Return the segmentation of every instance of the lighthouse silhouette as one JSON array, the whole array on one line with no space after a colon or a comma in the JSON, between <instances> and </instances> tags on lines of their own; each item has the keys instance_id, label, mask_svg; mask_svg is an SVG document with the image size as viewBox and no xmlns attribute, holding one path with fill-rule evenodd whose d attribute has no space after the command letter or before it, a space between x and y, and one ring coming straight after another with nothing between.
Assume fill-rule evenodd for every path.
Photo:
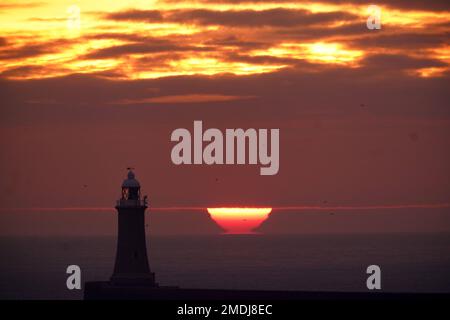
<instances>
[{"instance_id":1,"label":"lighthouse silhouette","mask_svg":"<svg viewBox=\"0 0 450 320\"><path fill-rule=\"evenodd\" d=\"M290 291L211 289L184 289L177 286L161 286L155 282L155 277L149 266L146 249L145 222L145 212L148 207L146 195L142 200L140 186L133 171L129 169L127 177L122 184L121 198L117 200L116 207L118 214L118 229L117 248L114 271L109 281L89 281L84 283L84 300L126 300L130 299L171 300L177 301L194 300L272 300L305 299L329 297L328 299L336 298L336 293L325 294L320 292L308 294L304 292ZM347 297L351 298L360 293L350 293ZM370 296L375 295L371 292Z\"/></svg>"},{"instance_id":2,"label":"lighthouse silhouette","mask_svg":"<svg viewBox=\"0 0 450 320\"><path fill-rule=\"evenodd\" d=\"M145 225L145 210L148 208L147 203L147 197L141 198L141 194L140 185L133 171L129 168L127 179L123 180L122 187L121 198L117 200L116 207L118 214L118 226L117 249L113 275L111 277L111 284L123 286L132 285L130 286L142 285L146 286L157 287L158 285L155 281L154 273L150 269L148 261L146 246Z\"/></svg>"}]
</instances>

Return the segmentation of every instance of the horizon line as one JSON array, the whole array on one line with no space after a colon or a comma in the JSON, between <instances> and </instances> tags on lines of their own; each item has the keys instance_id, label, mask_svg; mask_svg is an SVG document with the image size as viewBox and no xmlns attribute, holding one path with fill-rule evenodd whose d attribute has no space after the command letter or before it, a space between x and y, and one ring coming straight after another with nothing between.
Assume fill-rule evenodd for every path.
<instances>
[{"instance_id":1,"label":"horizon line","mask_svg":"<svg viewBox=\"0 0 450 320\"><path fill-rule=\"evenodd\" d=\"M272 213L275 211L293 211L300 210L298 211L311 210L319 211L336 210L334 211L343 210L366 210L389 209L429 209L450 208L450 203L433 203L431 204L404 204L382 205L365 205L351 206L347 205L327 206L312 205L298 206L242 206L232 205L226 206L222 205L218 206L206 206L202 207L198 206L184 206L162 207L149 207L149 211L205 211L209 208L272 208ZM115 211L115 207L30 207L26 208L15 207L11 208L0 208L0 212L7 211Z\"/></svg>"}]
</instances>

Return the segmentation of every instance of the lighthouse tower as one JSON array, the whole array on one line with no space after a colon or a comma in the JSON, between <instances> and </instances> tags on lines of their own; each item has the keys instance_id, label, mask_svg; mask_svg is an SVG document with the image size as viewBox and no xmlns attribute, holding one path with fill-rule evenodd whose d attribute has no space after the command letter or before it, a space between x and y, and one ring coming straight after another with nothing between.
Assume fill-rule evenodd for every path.
<instances>
[{"instance_id":1,"label":"lighthouse tower","mask_svg":"<svg viewBox=\"0 0 450 320\"><path fill-rule=\"evenodd\" d=\"M118 233L117 248L114 272L111 278L111 283L115 285L131 285L138 286L143 285L156 287L154 276L149 267L147 255L145 235L145 211L147 208L147 198L141 199L140 186L132 170L129 170L127 179L122 182L122 194L120 200L117 201L116 208L118 212Z\"/></svg>"}]
</instances>

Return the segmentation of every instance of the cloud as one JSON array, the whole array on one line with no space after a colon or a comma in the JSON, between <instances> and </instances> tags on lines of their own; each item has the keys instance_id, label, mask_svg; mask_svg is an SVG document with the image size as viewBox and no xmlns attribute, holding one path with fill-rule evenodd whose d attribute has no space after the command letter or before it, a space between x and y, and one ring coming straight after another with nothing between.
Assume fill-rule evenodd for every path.
<instances>
[{"instance_id":1,"label":"cloud","mask_svg":"<svg viewBox=\"0 0 450 320\"><path fill-rule=\"evenodd\" d=\"M450 11L450 6L448 0L430 0L426 1L420 0L398 0L394 1L390 0L379 0L375 4L388 6L400 9L411 10L441 11ZM197 0L197 2L207 4L256 4L254 5L267 3L267 0ZM321 4L344 5L344 4L369 6L369 3L365 0L320 0L315 2L316 5ZM275 0L270 2L273 3L284 4L289 3L293 3L296 1L290 0ZM163 0L162 3L179 3L179 0Z\"/></svg>"},{"instance_id":2,"label":"cloud","mask_svg":"<svg viewBox=\"0 0 450 320\"><path fill-rule=\"evenodd\" d=\"M238 96L218 94L187 94L185 95L177 95L159 96L150 98L136 99L126 99L115 102L112 103L115 104L128 105L135 104L173 104L196 103L219 102L232 101L246 99L251 99L256 97L254 96Z\"/></svg>"},{"instance_id":3,"label":"cloud","mask_svg":"<svg viewBox=\"0 0 450 320\"><path fill-rule=\"evenodd\" d=\"M368 34L367 26L359 21L357 22L349 22L342 25L335 26L331 27L323 26L312 26L307 28L303 27L295 27L284 30L274 30L274 34L275 32L279 38L288 39L292 39L300 41L317 41L329 38L337 38L345 40L347 36L352 36L365 35L369 37L373 36L373 34Z\"/></svg>"},{"instance_id":4,"label":"cloud","mask_svg":"<svg viewBox=\"0 0 450 320\"><path fill-rule=\"evenodd\" d=\"M23 2L21 3L4 3L0 4L0 10L4 10L21 9L26 9L38 7L43 6L47 3L43 2Z\"/></svg>"},{"instance_id":5,"label":"cloud","mask_svg":"<svg viewBox=\"0 0 450 320\"><path fill-rule=\"evenodd\" d=\"M359 2L350 0L332 7L333 12L312 11L296 8L300 3L282 2L285 8L266 7L259 1L230 9L226 9L205 3L190 8L187 2L184 6L172 6L164 7L164 2L158 4L158 10L124 10L85 15L82 32L68 37L65 29L51 34L40 30L25 34L18 30L0 38L0 60L8 61L0 67L1 76L17 79L38 78L42 76L53 77L75 73L88 73L99 77L129 79L166 77L197 74L214 75L228 73L238 75L275 72L281 68L289 68L296 72L322 72L334 67L335 62L345 63L357 73L368 67L373 72L374 58L368 58L364 63L358 64L361 59L389 50L393 54L406 57L414 56L416 60L402 60L400 64L391 63L388 57L375 61L385 68L388 64L392 70L405 70L404 66L439 66L439 73L427 73L428 76L440 76L446 69L448 51L445 47L449 33L449 24L442 13L435 20L432 15L411 14L404 20L424 19L428 28L411 28L410 24L383 27L380 32L368 32L364 19L358 13L359 7L351 11L346 4ZM47 59L32 59L45 54L55 54ZM419 77L420 73L409 73L410 77Z\"/></svg>"},{"instance_id":6,"label":"cloud","mask_svg":"<svg viewBox=\"0 0 450 320\"><path fill-rule=\"evenodd\" d=\"M91 40L99 40L112 39L121 40L129 42L161 42L165 41L162 39L135 33L129 33L125 31L118 32L98 32L85 35L82 36L86 41Z\"/></svg>"},{"instance_id":7,"label":"cloud","mask_svg":"<svg viewBox=\"0 0 450 320\"><path fill-rule=\"evenodd\" d=\"M181 48L176 45L164 40L159 40L154 43L136 43L120 45L113 46L102 49L97 50L88 54L83 57L86 59L98 59L111 58L125 55L134 54L144 54L166 52L183 51L188 49L186 48Z\"/></svg>"},{"instance_id":8,"label":"cloud","mask_svg":"<svg viewBox=\"0 0 450 320\"><path fill-rule=\"evenodd\" d=\"M0 73L0 77L3 78L9 78L22 77L27 75L38 74L43 73L46 69L47 68L43 66L31 65L22 65L22 66L10 68Z\"/></svg>"},{"instance_id":9,"label":"cloud","mask_svg":"<svg viewBox=\"0 0 450 320\"><path fill-rule=\"evenodd\" d=\"M207 40L204 43L208 45L220 46L229 47L236 47L248 49L256 49L265 48L271 45L267 42L259 41L251 41L243 39L241 39L234 35L230 35L228 36L222 37L218 37L213 39Z\"/></svg>"},{"instance_id":10,"label":"cloud","mask_svg":"<svg viewBox=\"0 0 450 320\"><path fill-rule=\"evenodd\" d=\"M393 70L391 71L406 69L416 69L430 67L444 67L448 65L441 61L436 59L424 58L417 58L404 55L396 54L374 54L366 57L362 62L364 66L381 70L388 69Z\"/></svg>"},{"instance_id":11,"label":"cloud","mask_svg":"<svg viewBox=\"0 0 450 320\"><path fill-rule=\"evenodd\" d=\"M361 48L381 48L404 49L404 50L413 49L436 48L447 44L450 37L450 32L445 31L443 32L431 32L427 30L422 32L418 31L414 32L409 31L403 32L392 32L380 33L372 35L366 35L355 39L343 40L350 45L357 46Z\"/></svg>"},{"instance_id":12,"label":"cloud","mask_svg":"<svg viewBox=\"0 0 450 320\"><path fill-rule=\"evenodd\" d=\"M26 80L16 81L0 79L0 95L2 99L2 112L1 123L20 123L29 121L36 124L49 121L94 122L101 118L107 123L123 117L120 105L128 104L132 108L147 103L159 104L176 103L195 103L196 115L221 121L250 118L265 119L270 122L285 121L319 115L327 117L342 116L367 112L371 114L393 116L397 114L404 116L418 115L450 117L447 101L449 97L448 87L449 75L438 78L422 78L412 77L400 71L413 67L434 65L434 61L416 61L400 56L374 56L362 61L368 67L353 69L337 66L333 68L317 69L302 66L267 74L247 76L217 75L213 77L196 75L138 80L101 79L92 75L77 75L37 80ZM152 121L165 121L166 117L174 120L189 116L190 108L175 114L161 108L142 108L151 110L149 115L139 109L132 109L141 116L133 117L132 121L145 122L150 116ZM226 108L211 108L211 103L230 101ZM43 102L34 104L32 109L26 101ZM44 101L58 101L48 106ZM363 110L360 106L361 102L367 105Z\"/></svg>"},{"instance_id":13,"label":"cloud","mask_svg":"<svg viewBox=\"0 0 450 320\"><path fill-rule=\"evenodd\" d=\"M30 44L17 48L8 48L0 51L0 60L4 60L17 59L31 57L53 52L53 48L49 47L45 44Z\"/></svg>"},{"instance_id":14,"label":"cloud","mask_svg":"<svg viewBox=\"0 0 450 320\"><path fill-rule=\"evenodd\" d=\"M299 58L280 57L276 57L269 55L263 55L253 56L245 54L246 53L241 54L237 52L230 52L225 55L224 60L231 62L242 62L257 65L278 65L297 66L301 64L304 68L305 66L311 67L315 66L320 69L320 65L313 64L308 62L303 59Z\"/></svg>"},{"instance_id":15,"label":"cloud","mask_svg":"<svg viewBox=\"0 0 450 320\"><path fill-rule=\"evenodd\" d=\"M71 40L61 39L56 40L44 41L36 43L28 43L24 45L18 46L14 46L14 43L5 42L4 45L0 45L0 47L5 47L0 50L0 60L9 60L27 58L60 51L63 47L73 42Z\"/></svg>"},{"instance_id":16,"label":"cloud","mask_svg":"<svg viewBox=\"0 0 450 320\"><path fill-rule=\"evenodd\" d=\"M203 52L214 50L209 46L197 46L184 44L182 45L165 39L150 37L129 37L126 34L122 39L137 40L140 42L136 42L118 45L114 45L93 51L83 56L84 59L101 59L118 57L124 55L137 54L141 55L159 53L169 53L174 54L178 52L188 51ZM118 37L114 34L100 34L99 38L108 37Z\"/></svg>"},{"instance_id":17,"label":"cloud","mask_svg":"<svg viewBox=\"0 0 450 320\"><path fill-rule=\"evenodd\" d=\"M393 1L389 0L380 0L375 3L378 5L382 5L407 10L413 10L436 11L450 11L450 6L448 1L444 0L430 0L426 1L418 0L397 0ZM322 3L343 4L369 5L367 1L363 0L336 0L338 1L330 0L321 0Z\"/></svg>"},{"instance_id":18,"label":"cloud","mask_svg":"<svg viewBox=\"0 0 450 320\"><path fill-rule=\"evenodd\" d=\"M278 8L279 9L257 10L238 10L218 11L206 9L191 9L169 10L163 12L152 10L134 10L108 14L104 16L107 19L119 21L136 21L153 23L158 22L174 22L187 24L210 25L219 25L237 27L253 27L251 28L270 26L279 27L305 26L323 23L323 24L338 21L355 19L355 16L349 13L341 12L312 13L307 10L302 10Z\"/></svg>"},{"instance_id":19,"label":"cloud","mask_svg":"<svg viewBox=\"0 0 450 320\"><path fill-rule=\"evenodd\" d=\"M119 21L143 21L152 23L159 22L163 21L163 16L161 12L157 10L125 10L127 11L109 13L104 15L104 18L107 19Z\"/></svg>"},{"instance_id":20,"label":"cloud","mask_svg":"<svg viewBox=\"0 0 450 320\"><path fill-rule=\"evenodd\" d=\"M280 27L305 26L316 24L352 19L354 16L350 14L342 12L318 13L314 14L306 10L274 9L258 11L252 10L220 11L216 11L203 9L198 9L194 10L183 10L175 11L169 14L169 20L179 22L191 22L203 25L223 25L235 27L243 26L248 27L263 27L267 26Z\"/></svg>"}]
</instances>

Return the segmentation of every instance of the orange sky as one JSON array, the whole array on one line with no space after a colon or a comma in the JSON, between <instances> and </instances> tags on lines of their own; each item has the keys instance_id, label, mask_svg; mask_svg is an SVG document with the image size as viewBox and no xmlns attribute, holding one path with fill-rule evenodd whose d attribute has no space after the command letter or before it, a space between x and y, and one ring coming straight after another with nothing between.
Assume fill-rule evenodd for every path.
<instances>
[{"instance_id":1,"label":"orange sky","mask_svg":"<svg viewBox=\"0 0 450 320\"><path fill-rule=\"evenodd\" d=\"M9 79L35 79L67 75L75 73L91 74L114 79L144 79L183 75L213 75L226 73L245 75L276 72L282 69L295 68L298 62L308 62L311 69L320 70L325 66L339 64L349 68L364 68L367 57L388 52L412 59L428 59L430 63L413 65L405 71L414 76L436 77L447 71L450 58L448 39L450 11L437 0L435 5L417 5L418 1L410 2L408 7L405 1L379 2L382 12L382 32L366 30L365 25L368 13L365 1L235 1L231 0L201 1L162 1L152 0L108 1L76 1L68 2L53 0L42 2L24 1L4 1L0 6L0 76ZM407 47L405 41L411 42Z\"/></svg>"}]
</instances>

